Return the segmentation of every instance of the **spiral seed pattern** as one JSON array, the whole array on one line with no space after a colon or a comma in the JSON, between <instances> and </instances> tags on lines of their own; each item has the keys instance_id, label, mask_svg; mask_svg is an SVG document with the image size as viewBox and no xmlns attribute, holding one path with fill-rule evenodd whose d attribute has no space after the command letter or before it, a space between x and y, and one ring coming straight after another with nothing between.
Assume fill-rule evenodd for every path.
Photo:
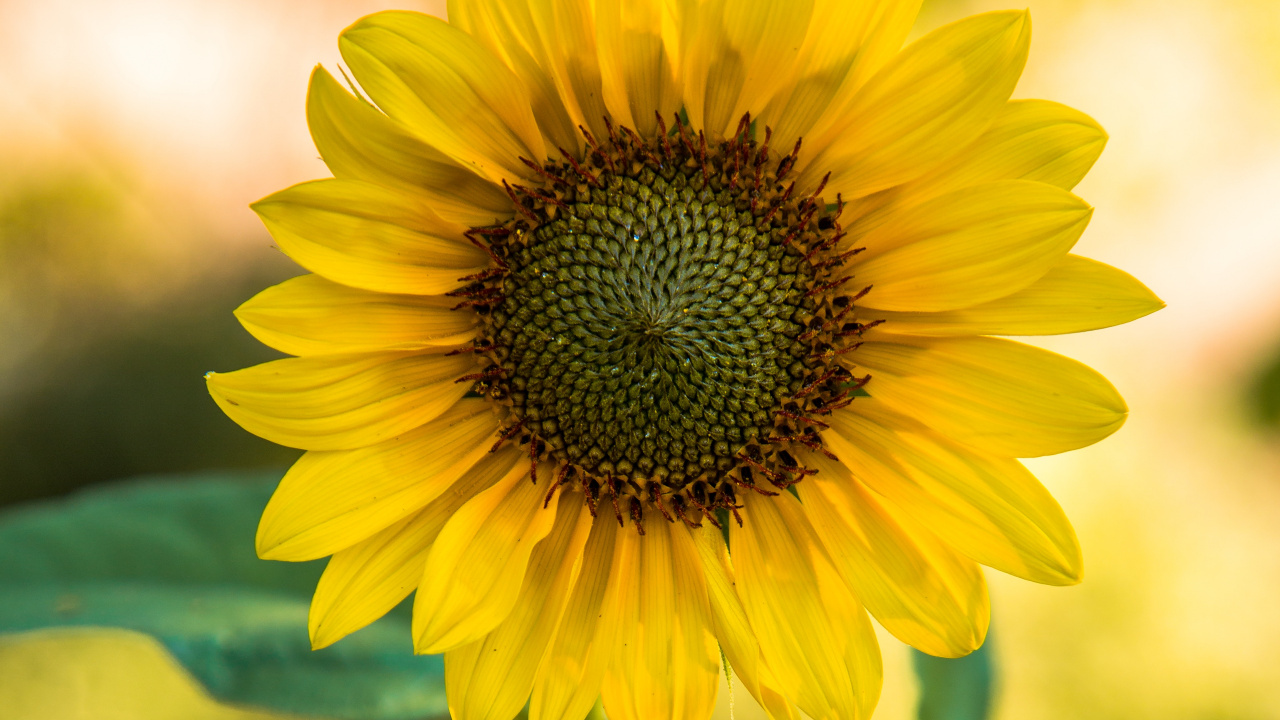
<instances>
[{"instance_id":1,"label":"spiral seed pattern","mask_svg":"<svg viewBox=\"0 0 1280 720\"><path fill-rule=\"evenodd\" d=\"M794 318L811 314L813 301L805 296L811 269L755 227L750 209L739 209L745 193L707 188L700 176L675 171L668 180L647 167L636 178L610 176L551 221L533 231L531 240L509 259L514 271L503 280L504 301L491 315L495 341L510 350L502 365L509 370L511 401L539 437L588 472L629 477L635 473L678 487L707 471L730 469L744 442L771 433L772 412L806 370L807 345L796 340L805 329Z\"/></svg>"},{"instance_id":2,"label":"spiral seed pattern","mask_svg":"<svg viewBox=\"0 0 1280 720\"><path fill-rule=\"evenodd\" d=\"M795 184L784 184L800 147L776 160L750 137L747 117L734 137L711 148L677 119L676 131L647 140L613 128L607 146L585 133L590 147L580 160L566 151L564 163L527 164L547 181L540 187L507 186L518 216L508 223L470 230L468 237L491 255L493 267L456 294L484 320L473 349L491 361L487 369L464 380L475 380L475 391L510 408L502 440L527 444L534 478L555 476L546 500L565 482L583 490L592 509L607 501L621 524L628 515L642 533L646 507L694 526L737 510L736 493L744 490L772 494L814 472L796 461L795 447L825 452L820 416L848 403L851 390L861 386L835 358L857 346L849 339L863 329L852 314L856 297L842 295L841 263L856 250L840 252L839 204L823 205L819 188L806 197L794 197Z\"/></svg>"}]
</instances>

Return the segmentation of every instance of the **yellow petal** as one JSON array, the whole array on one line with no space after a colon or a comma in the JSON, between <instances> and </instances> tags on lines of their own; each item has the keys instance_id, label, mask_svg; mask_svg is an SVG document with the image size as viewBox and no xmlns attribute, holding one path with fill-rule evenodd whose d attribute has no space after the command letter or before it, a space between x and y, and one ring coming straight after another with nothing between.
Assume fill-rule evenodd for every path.
<instances>
[{"instance_id":1,"label":"yellow petal","mask_svg":"<svg viewBox=\"0 0 1280 720\"><path fill-rule=\"evenodd\" d=\"M682 533L689 538L696 550L706 584L714 631L722 648L738 674L745 679L755 680L757 666L762 660L759 646L735 587L736 580L731 558L720 531L708 525L697 529L686 529L675 533L676 537ZM755 696L754 681L748 681L748 688Z\"/></svg>"},{"instance_id":2,"label":"yellow petal","mask_svg":"<svg viewBox=\"0 0 1280 720\"><path fill-rule=\"evenodd\" d=\"M1017 292L1041 278L1068 253L1083 232L1092 215L1092 208L1071 193L1045 184L1019 180L993 182L956 191L923 204L907 212L898 213L856 241L868 250L852 267L855 285L873 287L861 304L870 308L895 311L944 311L973 306Z\"/></svg>"},{"instance_id":3,"label":"yellow petal","mask_svg":"<svg viewBox=\"0 0 1280 720\"><path fill-rule=\"evenodd\" d=\"M709 0L696 4L683 21L689 26L680 28L690 42L681 64L685 105L692 127L705 130L711 140L732 135L744 113L760 114L776 87L789 85L793 75L788 71L794 64L814 12L814 0L758 0L751 2L736 2L732 0Z\"/></svg>"},{"instance_id":4,"label":"yellow petal","mask_svg":"<svg viewBox=\"0 0 1280 720\"><path fill-rule=\"evenodd\" d=\"M760 646L782 688L787 690L802 711L816 720L858 720L870 717L879 697L882 673L878 644L865 611L830 564L797 499L785 493L771 498L748 494L739 499L744 503L742 528L732 525L730 543L738 581L737 589Z\"/></svg>"},{"instance_id":5,"label":"yellow petal","mask_svg":"<svg viewBox=\"0 0 1280 720\"><path fill-rule=\"evenodd\" d=\"M1000 456L1031 457L1058 453L1090 445L1117 431L1127 417L1128 408L1112 384L1094 370L1074 360L1043 349L1004 339L976 337L958 338L936 338L884 335L859 347L852 361L872 372L867 391L888 406L968 445Z\"/></svg>"},{"instance_id":6,"label":"yellow petal","mask_svg":"<svg viewBox=\"0 0 1280 720\"><path fill-rule=\"evenodd\" d=\"M436 213L452 221L468 226L483 226L508 218L512 213L511 201L498 186L460 165L363 100L349 93L323 67L317 67L311 78L307 99L307 119L313 140L327 166L339 178L367 181L421 194Z\"/></svg>"},{"instance_id":7,"label":"yellow petal","mask_svg":"<svg viewBox=\"0 0 1280 720\"><path fill-rule=\"evenodd\" d=\"M591 526L591 517L580 492L567 492L560 495L555 524L549 535L533 551L525 581L510 615L483 639L445 653L445 677L451 717L457 720L511 720L525 704L532 690L535 675L566 605L575 567L580 561Z\"/></svg>"},{"instance_id":8,"label":"yellow petal","mask_svg":"<svg viewBox=\"0 0 1280 720\"><path fill-rule=\"evenodd\" d=\"M447 14L450 24L468 33L483 44L494 55L502 59L517 76L530 95L532 112L552 154L557 147L576 150L580 137L573 119L561 98L554 79L550 72L549 46L559 41L550 42L541 36L527 0L449 0Z\"/></svg>"},{"instance_id":9,"label":"yellow petal","mask_svg":"<svg viewBox=\"0 0 1280 720\"><path fill-rule=\"evenodd\" d=\"M841 220L849 231L849 245L863 244L860 238L886 222L913 215L922 203L956 190L993 181L1018 179L1039 182L1070 190L1084 175L1096 160L1106 143L1106 133L1090 117L1063 105L1041 100L1009 101L983 135L935 169L917 179L848 203Z\"/></svg>"},{"instance_id":10,"label":"yellow petal","mask_svg":"<svg viewBox=\"0 0 1280 720\"><path fill-rule=\"evenodd\" d=\"M775 147L785 152L792 148L797 138L804 137L802 164L834 139L826 131L843 123L848 106L867 79L872 76L900 49L918 14L921 0L868 0L861 2L842 0L817 0L810 18L809 27L795 63L792 81L777 88L760 118L762 124L772 127Z\"/></svg>"},{"instance_id":11,"label":"yellow petal","mask_svg":"<svg viewBox=\"0 0 1280 720\"><path fill-rule=\"evenodd\" d=\"M415 597L413 620L414 649L420 653L440 653L478 640L494 629L513 609L533 548L551 531L556 515L556 506L543 507L547 478L542 486L531 482L528 471L518 467L495 486L478 495L461 508L446 525L437 538L428 557L422 583Z\"/></svg>"},{"instance_id":12,"label":"yellow petal","mask_svg":"<svg viewBox=\"0 0 1280 720\"><path fill-rule=\"evenodd\" d=\"M370 536L435 500L490 450L500 422L485 400L464 399L438 418L391 441L355 450L306 453L286 474L265 509L257 534L257 552L263 559L308 560L329 555Z\"/></svg>"},{"instance_id":13,"label":"yellow petal","mask_svg":"<svg viewBox=\"0 0 1280 720\"><path fill-rule=\"evenodd\" d=\"M596 46L596 34L592 0L530 0L530 8L537 31L546 52L547 69L552 76L565 107L576 127L583 125L598 138L608 137L603 120L607 113L604 97L601 72ZM575 144L564 147L571 151L583 147L583 138L579 137Z\"/></svg>"},{"instance_id":14,"label":"yellow petal","mask_svg":"<svg viewBox=\"0 0 1280 720\"><path fill-rule=\"evenodd\" d=\"M815 453L805 453L805 464L820 471L796 487L805 512L839 572L878 622L902 641L933 656L956 657L970 653L983 643L988 625L990 608L984 576L976 563L947 546L930 531L883 506L842 464Z\"/></svg>"},{"instance_id":15,"label":"yellow petal","mask_svg":"<svg viewBox=\"0 0 1280 720\"><path fill-rule=\"evenodd\" d=\"M1067 255L1043 277L1024 290L990 302L963 309L935 313L874 311L875 318L887 320L880 328L890 333L938 336L969 335L1049 335L1088 331L1130 322L1163 308L1165 304L1136 278L1114 267L1081 256Z\"/></svg>"},{"instance_id":16,"label":"yellow petal","mask_svg":"<svg viewBox=\"0 0 1280 720\"><path fill-rule=\"evenodd\" d=\"M614 570L621 529L610 522L594 522L583 552L582 562L564 613L546 657L536 676L529 708L529 720L581 720L596 702L605 670L617 634L619 585Z\"/></svg>"},{"instance_id":17,"label":"yellow petal","mask_svg":"<svg viewBox=\"0 0 1280 720\"><path fill-rule=\"evenodd\" d=\"M677 529L673 531L673 541L682 542L681 534L690 537L696 550L707 587L713 630L732 671L766 712L772 720L799 720L798 711L781 691L756 638L735 587L735 574L732 568L732 562L720 531L708 525L700 529Z\"/></svg>"},{"instance_id":18,"label":"yellow petal","mask_svg":"<svg viewBox=\"0 0 1280 720\"><path fill-rule=\"evenodd\" d=\"M1082 576L1080 549L1071 525L1050 493L1016 460L988 455L951 440L910 419L889 411L874 398L861 398L848 410L831 415L832 430L824 434L831 447L858 479L903 509L949 544L980 563L1032 581L1055 585L1077 584Z\"/></svg>"},{"instance_id":19,"label":"yellow petal","mask_svg":"<svg viewBox=\"0 0 1280 720\"><path fill-rule=\"evenodd\" d=\"M652 136L656 128L655 110L665 118L669 118L681 107L681 93L673 51L664 44L664 26L674 25L667 2L656 0L635 0L631 2L618 2L614 0L595 0L596 39L605 105L615 121L636 131L646 138Z\"/></svg>"},{"instance_id":20,"label":"yellow petal","mask_svg":"<svg viewBox=\"0 0 1280 720\"><path fill-rule=\"evenodd\" d=\"M484 252L464 241L462 234L467 228L440 219L423 203L422 199L361 181L332 179L299 184L258 201L253 207L284 252L307 269L342 284L374 291L413 294L441 294L466 285L458 279L484 269L489 263Z\"/></svg>"},{"instance_id":21,"label":"yellow petal","mask_svg":"<svg viewBox=\"0 0 1280 720\"><path fill-rule=\"evenodd\" d=\"M517 76L479 42L466 33L437 18L415 12L389 11L367 16L344 31L339 40L340 51L362 87L381 108L455 160L495 182L533 176L531 170L519 161L520 156L540 162L546 157L545 147L532 112L530 95Z\"/></svg>"},{"instance_id":22,"label":"yellow petal","mask_svg":"<svg viewBox=\"0 0 1280 720\"><path fill-rule=\"evenodd\" d=\"M635 548L629 550L638 558L632 574L618 577L623 596L620 636L602 686L602 701L607 716L616 720L651 720L665 717L674 720L707 720L714 709L718 686L719 655L711 627L707 591L696 553L683 529L658 518L646 524L646 534L642 536L628 528L618 540ZM673 533L682 535L681 541L673 541Z\"/></svg>"},{"instance_id":23,"label":"yellow petal","mask_svg":"<svg viewBox=\"0 0 1280 720\"><path fill-rule=\"evenodd\" d=\"M458 301L452 298L378 293L352 288L310 274L297 277L263 291L238 308L234 313L245 328L264 344L286 353L299 356L343 353L426 349L433 346L453 346L467 342L475 336L478 318L472 311L451 311Z\"/></svg>"},{"instance_id":24,"label":"yellow petal","mask_svg":"<svg viewBox=\"0 0 1280 720\"><path fill-rule=\"evenodd\" d=\"M829 132L838 132L840 137L816 156L802 175L802 184L812 184L828 171L833 172L827 191L850 199L876 192L922 175L961 147L978 138L1007 101L1025 64L1030 38L1030 18L1026 12L996 12L972 16L935 30L903 50L863 86L844 113L844 122Z\"/></svg>"},{"instance_id":25,"label":"yellow petal","mask_svg":"<svg viewBox=\"0 0 1280 720\"><path fill-rule=\"evenodd\" d=\"M983 135L931 172L911 182L909 193L926 197L952 188L1005 179L1022 179L1040 182L1071 190L1085 175L1099 157L1107 142L1108 135L1093 118L1068 106L1045 100L1015 100L1007 103Z\"/></svg>"},{"instance_id":26,"label":"yellow petal","mask_svg":"<svg viewBox=\"0 0 1280 720\"><path fill-rule=\"evenodd\" d=\"M760 695L755 697L770 720L801 720L802 716L796 705L788 699L782 691L778 676L767 663L760 663L759 668L759 679ZM735 672L733 667L728 669Z\"/></svg>"},{"instance_id":27,"label":"yellow petal","mask_svg":"<svg viewBox=\"0 0 1280 720\"><path fill-rule=\"evenodd\" d=\"M383 616L399 603L418 586L430 547L444 525L463 504L498 481L524 456L513 446L483 457L443 493L414 514L352 546L334 553L319 581L310 608L309 629L313 650L326 647Z\"/></svg>"},{"instance_id":28,"label":"yellow petal","mask_svg":"<svg viewBox=\"0 0 1280 720\"><path fill-rule=\"evenodd\" d=\"M454 405L471 386L455 381L476 367L474 358L463 355L389 353L383 354L332 355L283 359L228 373L210 373L206 375L208 390L221 409L238 424L250 432L283 446L314 450L342 450L369 446L389 439L432 420Z\"/></svg>"}]
</instances>

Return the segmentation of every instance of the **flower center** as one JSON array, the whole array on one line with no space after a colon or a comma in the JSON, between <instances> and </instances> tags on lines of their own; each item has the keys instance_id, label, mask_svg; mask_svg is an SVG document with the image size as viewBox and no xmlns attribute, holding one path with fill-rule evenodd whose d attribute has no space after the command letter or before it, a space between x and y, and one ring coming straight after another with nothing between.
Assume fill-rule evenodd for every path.
<instances>
[{"instance_id":1,"label":"flower center","mask_svg":"<svg viewBox=\"0 0 1280 720\"><path fill-rule=\"evenodd\" d=\"M694 525L720 510L736 510L735 492L747 488L771 494L761 483L783 488L809 474L791 451L796 444L822 451L820 415L847 401L851 377L833 359L861 327L847 319L854 299L841 295L838 210L827 209L815 193L798 199L784 180L795 161L795 152L771 163L767 146L751 141L746 117L734 138L710 150L683 125L646 143L625 129L603 146L590 137L587 157L536 167L546 181L542 188L508 188L520 214L507 225L474 229L470 236L492 254L494 267L461 293L485 320L476 346L493 364L477 378L476 391L511 407L507 436L529 444L532 462L551 466L557 482L580 485L594 504L606 496L621 522L629 514L641 529L646 506Z\"/></svg>"},{"instance_id":2,"label":"flower center","mask_svg":"<svg viewBox=\"0 0 1280 720\"><path fill-rule=\"evenodd\" d=\"M695 174L668 167L668 179L646 166L634 178L609 174L554 219L535 230L529 244L514 254L511 273L503 283L505 299L489 318L493 338L505 348L513 404L543 440L588 472L629 477L638 471L679 487L707 471L727 471L743 443L772 430L771 411L805 373L807 346L795 340L804 330L793 318L812 311L813 299L804 295L811 270L755 229L750 211L737 209L742 193L712 190Z\"/></svg>"}]
</instances>

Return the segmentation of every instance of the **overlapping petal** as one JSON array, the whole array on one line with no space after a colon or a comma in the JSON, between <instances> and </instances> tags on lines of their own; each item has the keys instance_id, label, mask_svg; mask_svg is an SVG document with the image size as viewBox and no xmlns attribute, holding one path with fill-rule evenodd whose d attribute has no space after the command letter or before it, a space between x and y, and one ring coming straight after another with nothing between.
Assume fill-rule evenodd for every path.
<instances>
[{"instance_id":1,"label":"overlapping petal","mask_svg":"<svg viewBox=\"0 0 1280 720\"><path fill-rule=\"evenodd\" d=\"M598 54L604 102L615 122L639 132L644 137L652 136L657 126L656 112L669 119L682 105L680 80L673 50L664 40L664 30L668 38L677 20L672 13L681 5L667 2L617 2L613 0L594 0L594 12L596 35L595 44Z\"/></svg>"},{"instance_id":2,"label":"overlapping petal","mask_svg":"<svg viewBox=\"0 0 1280 720\"><path fill-rule=\"evenodd\" d=\"M900 52L860 89L844 113L844 121L828 130L841 137L812 158L802 177L812 186L827 171L833 173L827 190L851 199L876 192L921 176L984 132L1008 99L1025 64L1030 38L1030 19L1026 12L997 12L973 16L935 30Z\"/></svg>"},{"instance_id":3,"label":"overlapping petal","mask_svg":"<svg viewBox=\"0 0 1280 720\"><path fill-rule=\"evenodd\" d=\"M776 148L790 149L798 138L805 137L806 154L802 155L801 164L839 137L828 130L844 124L847 108L865 82L899 51L918 14L921 0L865 0L861 2L842 0L816 0L807 31L788 81L775 89L759 119L764 125L772 127Z\"/></svg>"},{"instance_id":4,"label":"overlapping petal","mask_svg":"<svg viewBox=\"0 0 1280 720\"><path fill-rule=\"evenodd\" d=\"M1057 502L1026 468L1014 459L990 455L951 440L913 420L888 410L874 398L859 398L854 409L838 411L831 416L832 429L824 436L844 464L868 487L898 505L949 544L982 564L1033 581L1057 586L1078 583L1082 576L1081 554L1075 533Z\"/></svg>"},{"instance_id":5,"label":"overlapping petal","mask_svg":"<svg viewBox=\"0 0 1280 720\"><path fill-rule=\"evenodd\" d=\"M455 381L476 366L474 358L436 353L403 353L326 355L283 359L228 373L210 373L205 377L209 392L227 416L252 433L281 445L310 450L344 450L374 445L429 422L453 406L465 393L469 386Z\"/></svg>"},{"instance_id":6,"label":"overlapping petal","mask_svg":"<svg viewBox=\"0 0 1280 720\"><path fill-rule=\"evenodd\" d=\"M1000 298L1026 288L1044 275L1066 255L1080 237L1092 216L1092 209L1077 196L1046 184L1017 179L988 183L958 190L886 219L881 225L851 241L867 249L851 267L855 283L873 288L861 303L871 309L896 311L942 311L968 307Z\"/></svg>"},{"instance_id":7,"label":"overlapping petal","mask_svg":"<svg viewBox=\"0 0 1280 720\"><path fill-rule=\"evenodd\" d=\"M732 135L744 113L760 114L776 88L790 84L791 74L788 70L794 65L815 11L815 0L760 0L753 2L737 2L733 0L708 0L690 3L680 28L686 47L681 60L684 106L694 127L703 129L712 140Z\"/></svg>"},{"instance_id":8,"label":"overlapping petal","mask_svg":"<svg viewBox=\"0 0 1280 720\"><path fill-rule=\"evenodd\" d=\"M533 548L552 530L558 505L548 503L544 508L544 491L530 480L529 473L517 468L492 487L479 494L460 508L440 532L427 558L423 583L415 597L413 620L414 648L419 653L437 653L457 648L481 639L501 623L516 605L517 593L506 591L509 586L519 587L523 582Z\"/></svg>"},{"instance_id":9,"label":"overlapping petal","mask_svg":"<svg viewBox=\"0 0 1280 720\"><path fill-rule=\"evenodd\" d=\"M529 707L529 720L581 720L596 701L617 634L620 614L618 598L624 589L620 586L622 556L619 551L621 529L610 522L594 522L583 552L582 563L556 634L536 677Z\"/></svg>"},{"instance_id":10,"label":"overlapping petal","mask_svg":"<svg viewBox=\"0 0 1280 720\"><path fill-rule=\"evenodd\" d=\"M444 297L376 293L334 283L318 275L311 274L297 277L261 292L234 311L241 324L260 341L273 348L296 356L366 352L412 350L464 344L475 336L479 320L474 313L454 311L458 300Z\"/></svg>"},{"instance_id":11,"label":"overlapping petal","mask_svg":"<svg viewBox=\"0 0 1280 720\"><path fill-rule=\"evenodd\" d=\"M719 530L705 527L691 532L677 530L672 537L681 542L683 534L691 539L698 555L707 589L713 627L723 653L730 666L729 671L735 674L773 720L800 720L798 710L783 692L769 666L769 658L764 656L735 586L736 579L728 549Z\"/></svg>"},{"instance_id":12,"label":"overlapping petal","mask_svg":"<svg viewBox=\"0 0 1280 720\"><path fill-rule=\"evenodd\" d=\"M481 640L445 653L445 678L451 716L457 720L511 720L529 699L536 673L563 612L591 525L591 516L580 492L567 492L560 495L555 524L550 533L533 551L524 583L510 615Z\"/></svg>"},{"instance_id":13,"label":"overlapping petal","mask_svg":"<svg viewBox=\"0 0 1280 720\"><path fill-rule=\"evenodd\" d=\"M984 134L931 171L914 180L848 203L841 219L849 233L849 243L859 244L861 238L886 223L917 213L921 204L956 190L1001 180L1026 180L1048 184L1066 190L1072 189L1093 164L1106 144L1107 135L1091 117L1065 106L1044 100L1016 100L1007 103Z\"/></svg>"},{"instance_id":14,"label":"overlapping petal","mask_svg":"<svg viewBox=\"0 0 1280 720\"><path fill-rule=\"evenodd\" d=\"M554 44L541 36L529 0L450 0L447 9L449 24L466 32L479 41L495 56L501 58L518 77L530 95L532 112L550 150L558 147L576 150L581 138L574 118L564 102L551 72L550 47Z\"/></svg>"},{"instance_id":15,"label":"overlapping petal","mask_svg":"<svg viewBox=\"0 0 1280 720\"><path fill-rule=\"evenodd\" d=\"M536 30L545 43L547 68L554 80L567 110L577 126L584 126L598 138L608 137L604 120L608 112L605 104L602 75L596 45L597 40L593 15L592 0L531 0L530 8ZM568 150L583 146L580 138L576 145L566 146Z\"/></svg>"},{"instance_id":16,"label":"overlapping petal","mask_svg":"<svg viewBox=\"0 0 1280 720\"><path fill-rule=\"evenodd\" d=\"M329 555L366 538L435 500L490 450L500 420L484 401L469 399L460 402L433 421L387 442L354 450L306 453L285 475L264 512L256 537L258 556L268 559L308 560Z\"/></svg>"},{"instance_id":17,"label":"overlapping petal","mask_svg":"<svg viewBox=\"0 0 1280 720\"><path fill-rule=\"evenodd\" d=\"M625 530L619 539L623 546L620 551L629 558L618 579L622 594L619 633L601 689L605 714L616 720L648 720L665 717L674 720L707 720L714 708L718 685L719 655L712 632L707 588L691 543L674 539L685 530L660 520L648 523L645 535Z\"/></svg>"},{"instance_id":18,"label":"overlapping petal","mask_svg":"<svg viewBox=\"0 0 1280 720\"><path fill-rule=\"evenodd\" d=\"M871 370L873 379L867 390L885 405L909 415L957 440L994 454L1015 457L1031 457L1059 453L1089 445L1117 431L1127 418L1128 408L1112 384L1091 368L1064 356L1010 340L979 337L933 338L883 333L865 343L856 353L857 365Z\"/></svg>"},{"instance_id":19,"label":"overlapping petal","mask_svg":"<svg viewBox=\"0 0 1280 720\"><path fill-rule=\"evenodd\" d=\"M398 604L418 586L430 547L447 521L466 502L501 479L523 456L516 448L505 448L481 458L444 492L414 514L345 549L334 552L320 579L310 608L309 629L313 649L326 647L381 617Z\"/></svg>"},{"instance_id":20,"label":"overlapping petal","mask_svg":"<svg viewBox=\"0 0 1280 720\"><path fill-rule=\"evenodd\" d=\"M1165 305L1154 293L1134 277L1114 267L1081 256L1067 255L1043 277L1023 290L987 303L957 310L938 312L901 312L875 311L875 318L885 320L883 330L894 333L935 336L996 335L1048 335L1081 332L1109 327L1133 321L1161 309Z\"/></svg>"},{"instance_id":21,"label":"overlapping petal","mask_svg":"<svg viewBox=\"0 0 1280 720\"><path fill-rule=\"evenodd\" d=\"M514 72L473 37L442 20L421 13L389 11L365 17L344 31L339 41L341 53L364 90L381 109L423 137L448 156L493 181L536 176L518 160L522 157L541 163L546 157L546 148L532 111L530 93Z\"/></svg>"},{"instance_id":22,"label":"overlapping petal","mask_svg":"<svg viewBox=\"0 0 1280 720\"><path fill-rule=\"evenodd\" d=\"M485 225L512 215L510 200L498 186L456 162L368 103L346 91L325 68L318 67L312 74L307 97L307 118L313 141L329 169L338 178L364 181L421 194L435 213L451 221L471 226Z\"/></svg>"},{"instance_id":23,"label":"overlapping petal","mask_svg":"<svg viewBox=\"0 0 1280 720\"><path fill-rule=\"evenodd\" d=\"M796 499L785 493L770 498L749 494L739 499L745 504L742 527L732 526L730 540L738 582L737 588L753 630L781 687L805 713L816 720L861 719L870 717L879 697L882 671L878 645L865 610L833 568Z\"/></svg>"},{"instance_id":24,"label":"overlapping petal","mask_svg":"<svg viewBox=\"0 0 1280 720\"><path fill-rule=\"evenodd\" d=\"M419 197L357 180L330 179L299 184L258 201L253 207L283 251L306 269L342 284L379 292L414 294L441 294L466 285L459 278L482 271L488 265L488 256L462 238L466 227L441 219Z\"/></svg>"},{"instance_id":25,"label":"overlapping petal","mask_svg":"<svg viewBox=\"0 0 1280 720\"><path fill-rule=\"evenodd\" d=\"M877 620L895 636L923 652L944 657L958 657L977 649L985 638L990 610L985 581L978 565L952 549L924 527L884 505L839 462L811 452L805 461L819 473L796 486L807 517L830 555L834 566Z\"/></svg>"},{"instance_id":26,"label":"overlapping petal","mask_svg":"<svg viewBox=\"0 0 1280 720\"><path fill-rule=\"evenodd\" d=\"M940 188L959 187L1004 179L1023 179L1046 183L1067 190L1073 189L1098 159L1108 140L1107 134L1095 120L1082 112L1055 102L1034 99L1009 101L995 117L990 126L979 138L930 172L910 183L909 193L926 197Z\"/></svg>"}]
</instances>

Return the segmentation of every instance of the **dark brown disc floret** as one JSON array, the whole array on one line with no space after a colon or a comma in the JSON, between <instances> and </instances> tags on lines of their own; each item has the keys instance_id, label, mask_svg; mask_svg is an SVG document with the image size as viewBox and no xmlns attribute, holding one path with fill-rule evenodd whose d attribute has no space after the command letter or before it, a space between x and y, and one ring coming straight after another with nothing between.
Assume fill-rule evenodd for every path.
<instances>
[{"instance_id":1,"label":"dark brown disc floret","mask_svg":"<svg viewBox=\"0 0 1280 720\"><path fill-rule=\"evenodd\" d=\"M489 366L469 378L477 392L511 409L502 442L527 443L536 479L551 479L548 498L566 483L583 489L594 512L604 509L624 525L628 517L642 533L646 516L694 525L719 522L738 507L738 492L776 493L815 472L798 462L796 447L827 453L820 432L828 426L821 417L848 403L867 378L853 378L835 358L852 349L863 327L855 322L841 245L840 204L824 205L820 186L799 197L788 177L800 147L775 160L745 116L734 138L710 145L677 117L673 129L646 140L627 129L610 127L611 138L601 143L584 130L588 147L581 157L562 150L562 161L526 162L545 181L539 186L506 185L518 214L504 225L472 229L467 236L491 255L492 267L455 294L484 320L474 347Z\"/></svg>"}]
</instances>

